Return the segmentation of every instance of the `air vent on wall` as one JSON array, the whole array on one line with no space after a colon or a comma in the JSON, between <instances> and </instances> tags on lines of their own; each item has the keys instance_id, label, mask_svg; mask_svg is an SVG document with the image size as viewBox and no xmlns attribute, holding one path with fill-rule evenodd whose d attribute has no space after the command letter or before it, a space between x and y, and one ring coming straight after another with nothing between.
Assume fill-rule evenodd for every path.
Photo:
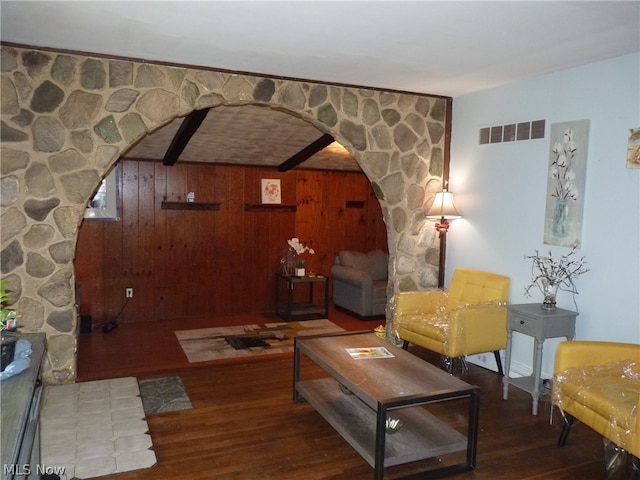
<instances>
[{"instance_id":1,"label":"air vent on wall","mask_svg":"<svg viewBox=\"0 0 640 480\"><path fill-rule=\"evenodd\" d=\"M545 120L538 120L536 121L524 122L495 126L481 128L479 132L479 144L489 144L528 140L543 139L545 135Z\"/></svg>"}]
</instances>

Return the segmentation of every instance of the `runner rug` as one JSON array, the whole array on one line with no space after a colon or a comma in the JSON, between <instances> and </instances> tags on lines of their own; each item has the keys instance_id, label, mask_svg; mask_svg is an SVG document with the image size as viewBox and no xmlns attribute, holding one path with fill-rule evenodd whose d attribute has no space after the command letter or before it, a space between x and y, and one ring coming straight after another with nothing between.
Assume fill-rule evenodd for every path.
<instances>
[{"instance_id":1,"label":"runner rug","mask_svg":"<svg viewBox=\"0 0 640 480\"><path fill-rule=\"evenodd\" d=\"M334 333L345 330L326 319L295 322L286 322L196 329L192 330L179 330L174 332L187 358L190 363L232 358L237 358L293 352L294 337Z\"/></svg>"}]
</instances>

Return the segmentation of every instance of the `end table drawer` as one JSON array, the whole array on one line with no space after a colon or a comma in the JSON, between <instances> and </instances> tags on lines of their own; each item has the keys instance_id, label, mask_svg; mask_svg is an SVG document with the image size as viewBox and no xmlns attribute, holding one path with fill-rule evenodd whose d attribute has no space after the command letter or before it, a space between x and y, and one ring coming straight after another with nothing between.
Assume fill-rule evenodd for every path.
<instances>
[{"instance_id":1,"label":"end table drawer","mask_svg":"<svg viewBox=\"0 0 640 480\"><path fill-rule=\"evenodd\" d=\"M536 336L540 333L541 327L541 322L530 319L525 317L517 316L510 316L508 320L508 329L532 336Z\"/></svg>"}]
</instances>

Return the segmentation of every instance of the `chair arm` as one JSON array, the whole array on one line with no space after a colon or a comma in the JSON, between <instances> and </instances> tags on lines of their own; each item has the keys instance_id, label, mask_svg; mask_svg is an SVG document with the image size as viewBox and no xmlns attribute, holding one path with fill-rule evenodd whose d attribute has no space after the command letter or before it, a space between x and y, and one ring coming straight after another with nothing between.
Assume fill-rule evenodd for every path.
<instances>
[{"instance_id":1,"label":"chair arm","mask_svg":"<svg viewBox=\"0 0 640 480\"><path fill-rule=\"evenodd\" d=\"M447 347L450 356L454 357L499 350L506 348L506 337L507 311L504 305L496 303L490 304L470 305L458 308L449 313L449 339Z\"/></svg>"},{"instance_id":2,"label":"chair arm","mask_svg":"<svg viewBox=\"0 0 640 480\"><path fill-rule=\"evenodd\" d=\"M339 281L365 289L365 288L372 289L373 283L372 277L365 271L351 267L348 267L340 265L333 265L331 268L331 274L334 281Z\"/></svg>"},{"instance_id":3,"label":"chair arm","mask_svg":"<svg viewBox=\"0 0 640 480\"><path fill-rule=\"evenodd\" d=\"M635 361L637 365L640 365L640 344L635 344L612 342L590 341L563 341L558 346L556 350L554 366L554 374L556 374L573 367L581 367L597 365L605 363L623 360L630 360Z\"/></svg>"},{"instance_id":4,"label":"chair arm","mask_svg":"<svg viewBox=\"0 0 640 480\"><path fill-rule=\"evenodd\" d=\"M427 291L418 291L400 292L395 295L395 301L393 306L394 310L394 316L407 315L430 314L436 313L440 311L444 311L447 297L446 293L440 290L431 290Z\"/></svg>"}]
</instances>

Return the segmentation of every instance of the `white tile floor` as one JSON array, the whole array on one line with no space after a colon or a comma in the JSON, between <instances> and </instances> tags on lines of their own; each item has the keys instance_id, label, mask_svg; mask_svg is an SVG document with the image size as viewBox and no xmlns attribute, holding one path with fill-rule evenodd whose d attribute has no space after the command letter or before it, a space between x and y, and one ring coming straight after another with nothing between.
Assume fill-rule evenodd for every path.
<instances>
[{"instance_id":1,"label":"white tile floor","mask_svg":"<svg viewBox=\"0 0 640 480\"><path fill-rule=\"evenodd\" d=\"M64 467L63 480L88 478L151 467L156 461L141 399L137 380L133 377L45 387L41 412L41 462L48 467Z\"/></svg>"}]
</instances>

